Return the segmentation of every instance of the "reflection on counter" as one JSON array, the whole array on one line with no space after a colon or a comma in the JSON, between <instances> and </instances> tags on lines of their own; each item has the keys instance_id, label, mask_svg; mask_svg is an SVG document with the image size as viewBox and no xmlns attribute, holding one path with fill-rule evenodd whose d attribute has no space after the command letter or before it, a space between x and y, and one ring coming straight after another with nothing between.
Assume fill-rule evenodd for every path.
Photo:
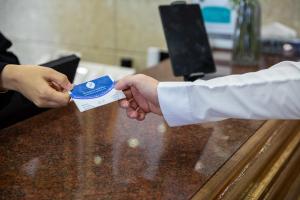
<instances>
[{"instance_id":1,"label":"reflection on counter","mask_svg":"<svg viewBox=\"0 0 300 200\"><path fill-rule=\"evenodd\" d=\"M12 129L2 130L0 137L0 148L1 156L0 169L1 191L5 191L5 196L9 199L22 199L26 198L45 199L55 196L62 199L95 199L99 198L124 199L138 199L142 198L153 199L185 199L190 196L201 187L252 134L261 126L262 122L233 120L210 124L172 128L167 127L162 118L154 115L149 115L145 122L138 122L127 120L126 114L120 110L115 103L86 113L79 113L73 104L69 107L44 113L41 117L34 118L27 123L20 124ZM67 123L71 126L60 126Z\"/></svg>"}]
</instances>

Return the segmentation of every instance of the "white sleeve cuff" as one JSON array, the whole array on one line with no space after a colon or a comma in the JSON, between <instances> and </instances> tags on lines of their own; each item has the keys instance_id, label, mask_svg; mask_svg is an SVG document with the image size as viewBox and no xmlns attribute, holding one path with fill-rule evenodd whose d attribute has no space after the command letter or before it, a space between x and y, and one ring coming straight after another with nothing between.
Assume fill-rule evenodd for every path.
<instances>
[{"instance_id":1,"label":"white sleeve cuff","mask_svg":"<svg viewBox=\"0 0 300 200\"><path fill-rule=\"evenodd\" d=\"M192 83L184 82L161 82L158 86L158 96L160 107L164 117L167 122L169 126L179 126L187 124L190 124L194 122L191 118L192 114L190 109L189 96L187 88ZM178 92L174 92L175 89Z\"/></svg>"}]
</instances>

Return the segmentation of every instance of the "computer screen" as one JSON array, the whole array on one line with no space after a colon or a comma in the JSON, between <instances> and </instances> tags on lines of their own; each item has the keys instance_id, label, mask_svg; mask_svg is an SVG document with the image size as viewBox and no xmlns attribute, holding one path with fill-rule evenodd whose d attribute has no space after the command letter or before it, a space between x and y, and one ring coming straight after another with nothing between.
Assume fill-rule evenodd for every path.
<instances>
[{"instance_id":1,"label":"computer screen","mask_svg":"<svg viewBox=\"0 0 300 200\"><path fill-rule=\"evenodd\" d=\"M185 76L190 75L194 73L212 73L216 71L215 65L213 59L212 54L203 20L200 8L198 4L176 4L174 5L164 5L159 7L162 23L168 48L173 69L174 75L177 76Z\"/></svg>"}]
</instances>

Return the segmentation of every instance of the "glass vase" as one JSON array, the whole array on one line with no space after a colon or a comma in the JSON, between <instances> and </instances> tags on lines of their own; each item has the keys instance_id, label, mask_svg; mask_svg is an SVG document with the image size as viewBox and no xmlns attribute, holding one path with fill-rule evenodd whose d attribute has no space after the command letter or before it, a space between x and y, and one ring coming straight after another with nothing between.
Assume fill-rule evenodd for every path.
<instances>
[{"instance_id":1,"label":"glass vase","mask_svg":"<svg viewBox=\"0 0 300 200\"><path fill-rule=\"evenodd\" d=\"M261 47L260 37L261 21L261 10L260 3L256 0L240 0L238 10L238 14L234 36L234 42L232 56L232 61L234 65L249 66L256 66L259 64Z\"/></svg>"}]
</instances>

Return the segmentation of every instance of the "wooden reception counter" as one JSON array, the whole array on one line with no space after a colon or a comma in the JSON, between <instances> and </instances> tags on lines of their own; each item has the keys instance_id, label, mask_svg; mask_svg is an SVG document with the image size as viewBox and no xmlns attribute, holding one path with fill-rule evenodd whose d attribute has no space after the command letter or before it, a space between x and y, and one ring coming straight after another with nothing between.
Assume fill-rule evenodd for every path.
<instances>
[{"instance_id":1,"label":"wooden reception counter","mask_svg":"<svg viewBox=\"0 0 300 200\"><path fill-rule=\"evenodd\" d=\"M145 121L139 122L128 119L124 111L118 108L117 102L109 105L86 112L80 113L73 103L65 108L51 110L47 112L0 131L0 199L36 199L40 200L49 199L87 199L169 199L173 200L182 199L270 199L298 199L300 194L300 125L299 121L287 121L273 120L269 121L227 120L221 122L172 128L168 127L161 116L149 115ZM177 80L172 75L169 60L154 68L149 69L143 72L162 81Z\"/></svg>"}]
</instances>

